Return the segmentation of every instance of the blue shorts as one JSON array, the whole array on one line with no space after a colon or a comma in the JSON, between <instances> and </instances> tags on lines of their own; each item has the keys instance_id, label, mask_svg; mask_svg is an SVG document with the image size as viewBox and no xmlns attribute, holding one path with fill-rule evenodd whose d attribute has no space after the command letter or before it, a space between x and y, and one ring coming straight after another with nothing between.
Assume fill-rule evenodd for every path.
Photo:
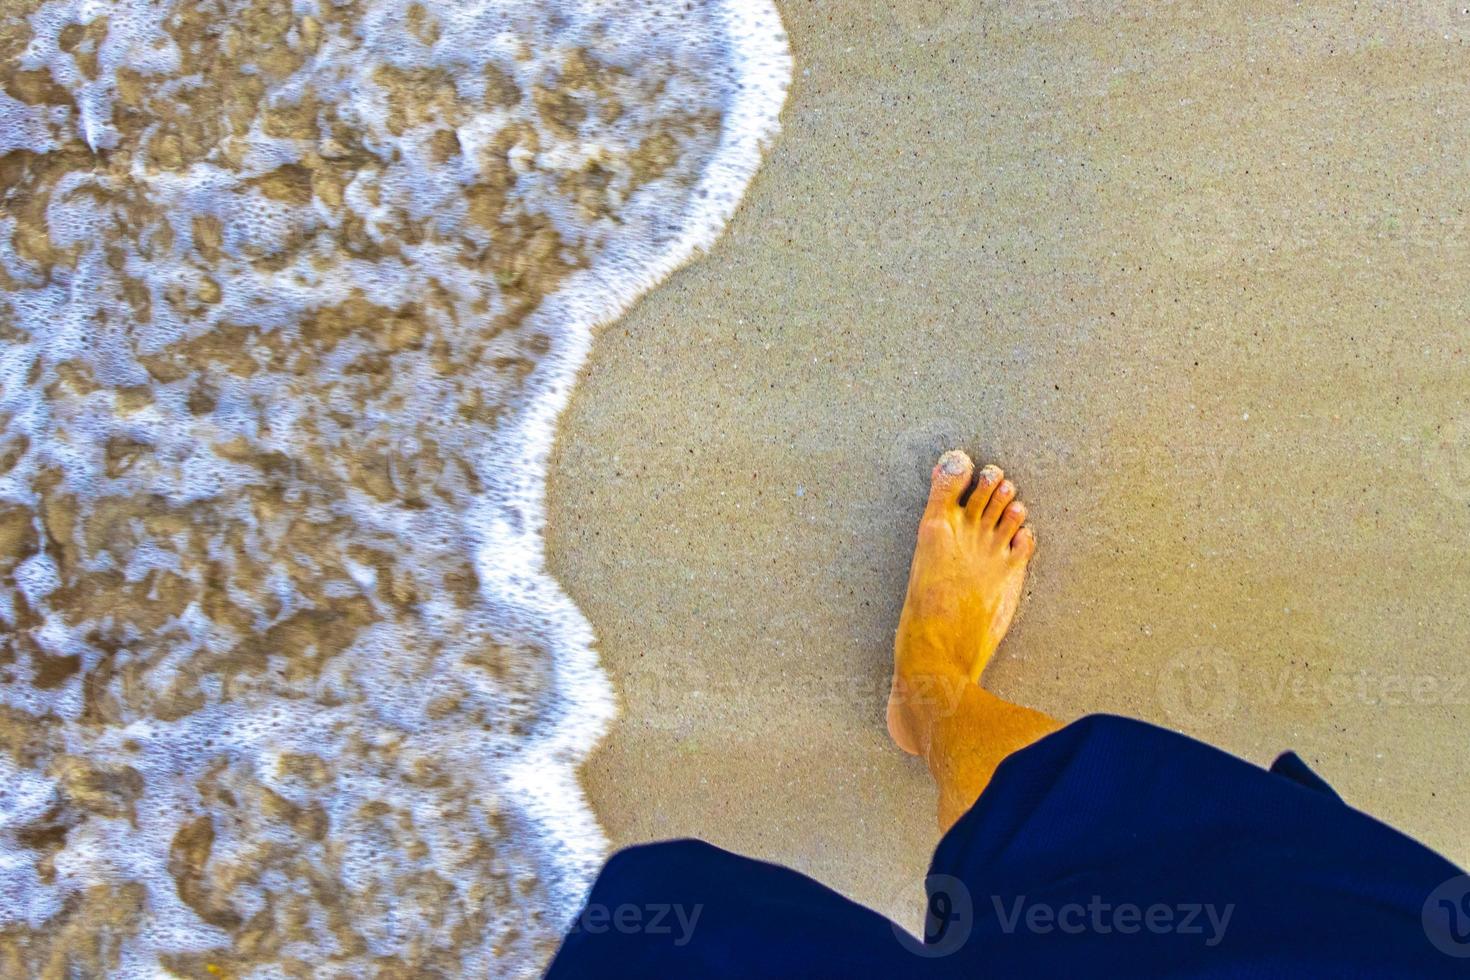
<instances>
[{"instance_id":1,"label":"blue shorts","mask_svg":"<svg viewBox=\"0 0 1470 980\"><path fill-rule=\"evenodd\" d=\"M1470 976L1470 877L1431 850L1349 806L1293 754L1287 752L1267 771L1188 737L1136 721L1098 714L1080 720L1005 759L975 805L940 841L930 867L927 931L921 942L873 911L790 869L738 856L694 839L627 848L609 859L550 968L549 977L725 977L1122 976Z\"/></svg>"}]
</instances>

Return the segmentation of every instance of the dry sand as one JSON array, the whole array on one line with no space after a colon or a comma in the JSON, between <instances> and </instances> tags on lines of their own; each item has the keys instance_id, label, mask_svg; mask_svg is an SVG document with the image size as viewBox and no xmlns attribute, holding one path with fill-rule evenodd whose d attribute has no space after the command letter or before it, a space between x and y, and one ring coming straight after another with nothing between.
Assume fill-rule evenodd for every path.
<instances>
[{"instance_id":1,"label":"dry sand","mask_svg":"<svg viewBox=\"0 0 1470 980\"><path fill-rule=\"evenodd\" d=\"M793 867L907 920L934 840L934 793L923 767L890 745L881 723L891 643L928 464L950 443L1004 466L1028 499L1041 546L1018 623L985 680L1000 694L1067 719L1106 710L1176 727L1262 764L1293 747L1354 803L1463 863L1470 862L1464 814L1470 802L1470 552L1470 289L1470 17L1459 4L1030 4L837 1L782 4L798 63L782 136L725 239L601 336L562 431L551 489L551 565L596 628L623 713L584 778L614 845L686 834Z\"/></svg>"}]
</instances>

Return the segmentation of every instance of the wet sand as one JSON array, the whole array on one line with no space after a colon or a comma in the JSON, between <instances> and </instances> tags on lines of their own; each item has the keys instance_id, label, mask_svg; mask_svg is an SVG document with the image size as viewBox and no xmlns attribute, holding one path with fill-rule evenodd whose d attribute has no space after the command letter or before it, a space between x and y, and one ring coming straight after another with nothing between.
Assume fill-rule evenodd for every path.
<instances>
[{"instance_id":1,"label":"wet sand","mask_svg":"<svg viewBox=\"0 0 1470 980\"><path fill-rule=\"evenodd\" d=\"M1046 4L1022 16L997 4L784 3L798 68L780 139L730 229L711 255L679 273L600 337L563 426L552 471L549 534L552 570L594 624L622 712L584 780L614 845L686 834L793 867L910 922L935 834L933 789L922 766L889 744L882 723L891 642L928 465L951 443L1005 467L1027 499L1041 544L1017 624L985 679L1000 694L1067 719L1106 710L1178 728L1262 764L1293 747L1354 804L1468 863L1470 684L1470 315L1463 269L1470 267L1470 18L1459 7L1238 4L1200 14L1152 4Z\"/></svg>"},{"instance_id":2,"label":"wet sand","mask_svg":"<svg viewBox=\"0 0 1470 980\"><path fill-rule=\"evenodd\" d=\"M719 0L685 12L656 3L475 0L436 6L405 0L57 3L26 0L0 5L0 897L0 976L538 976L601 855L602 836L578 791L572 760L605 713L604 686L582 676L585 625L538 566L540 473L553 419L590 331L724 224L779 107L789 66L768 6Z\"/></svg>"}]
</instances>

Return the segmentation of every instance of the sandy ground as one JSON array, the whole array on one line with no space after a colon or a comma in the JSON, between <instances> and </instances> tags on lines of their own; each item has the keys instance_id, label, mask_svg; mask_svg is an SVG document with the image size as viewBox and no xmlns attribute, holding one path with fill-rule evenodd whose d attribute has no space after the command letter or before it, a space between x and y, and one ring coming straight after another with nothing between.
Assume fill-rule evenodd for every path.
<instances>
[{"instance_id":1,"label":"sandy ground","mask_svg":"<svg viewBox=\"0 0 1470 980\"><path fill-rule=\"evenodd\" d=\"M781 138L724 240L601 336L563 429L550 492L552 568L595 625L623 715L585 770L586 787L615 845L686 834L794 867L908 921L935 836L933 791L923 767L889 745L881 721L891 643L928 464L950 443L1007 468L1030 504L1041 546L1018 622L985 680L1002 695L1068 719L1099 710L1132 715L1195 734L1261 764L1294 747L1354 804L1469 863L1470 717L1470 373L1470 17L1461 5L883 2L783 2L798 66Z\"/></svg>"}]
</instances>

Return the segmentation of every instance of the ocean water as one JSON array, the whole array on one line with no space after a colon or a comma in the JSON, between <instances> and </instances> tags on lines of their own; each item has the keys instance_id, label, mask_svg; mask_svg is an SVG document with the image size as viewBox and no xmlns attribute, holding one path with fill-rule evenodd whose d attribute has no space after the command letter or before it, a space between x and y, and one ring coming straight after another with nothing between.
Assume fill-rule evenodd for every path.
<instances>
[{"instance_id":1,"label":"ocean water","mask_svg":"<svg viewBox=\"0 0 1470 980\"><path fill-rule=\"evenodd\" d=\"M771 0L455 0L19 0L0 11L0 806L0 974L8 976L515 976L542 966L606 851L574 772L615 711L587 623L542 568L543 487L553 430L596 330L719 235L774 134L791 64Z\"/></svg>"}]
</instances>

